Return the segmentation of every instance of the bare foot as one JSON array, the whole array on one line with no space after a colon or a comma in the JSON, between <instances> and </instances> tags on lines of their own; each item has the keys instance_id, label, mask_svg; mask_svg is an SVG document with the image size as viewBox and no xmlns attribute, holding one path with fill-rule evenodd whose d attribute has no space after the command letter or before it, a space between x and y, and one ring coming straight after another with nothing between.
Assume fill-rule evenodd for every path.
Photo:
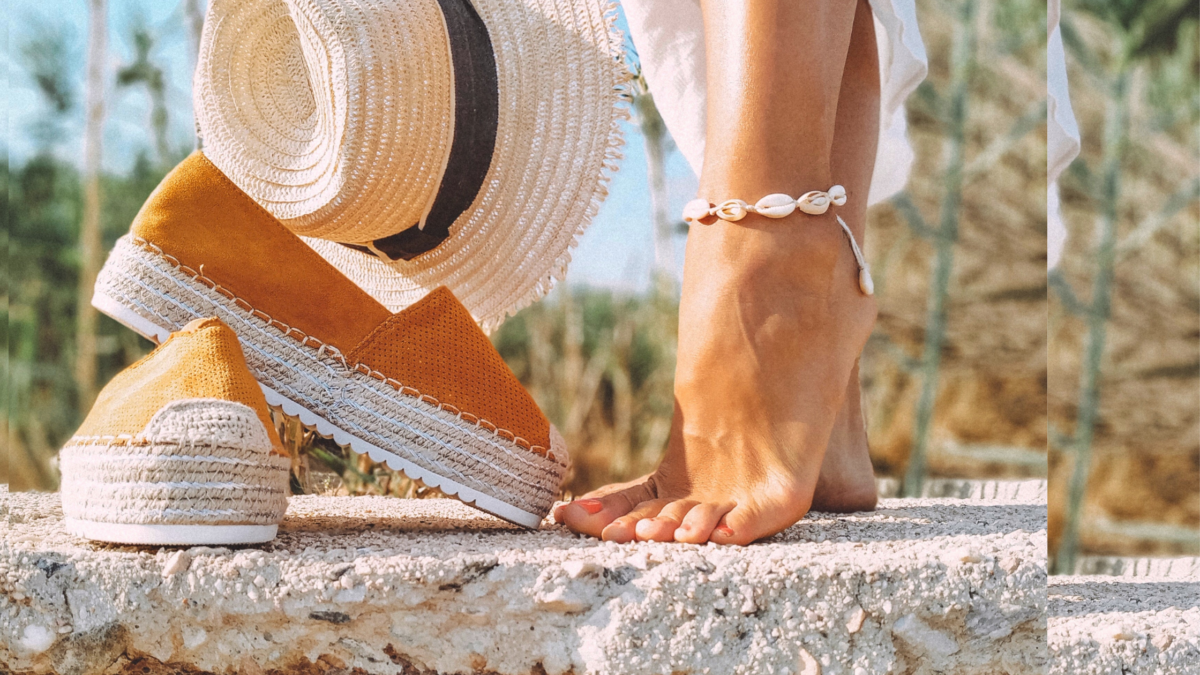
<instances>
[{"instance_id":1,"label":"bare foot","mask_svg":"<svg viewBox=\"0 0 1200 675\"><path fill-rule=\"evenodd\" d=\"M556 516L574 530L616 542L642 540L746 544L791 526L812 507L819 483L827 490L821 507L856 508L874 503L873 486L858 402L842 405L858 391L850 376L877 314L874 299L860 294L854 257L834 216L840 211L861 241L877 136L879 103L878 66L871 12L867 2L829 4L814 12L807 4L705 0L704 21L714 29L705 44L708 82L705 158L698 194L714 199L782 192L789 194L839 182L847 187L852 201L819 217L796 213L775 221L753 214L738 222L692 227L688 237L681 302L675 386L675 414L667 450L657 470L648 477L560 508ZM837 453L823 469L825 450L832 445Z\"/></svg>"},{"instance_id":2,"label":"bare foot","mask_svg":"<svg viewBox=\"0 0 1200 675\"><path fill-rule=\"evenodd\" d=\"M680 314L680 338L675 386L676 408L668 449L658 469L644 480L622 486L597 498L576 501L557 511L560 521L577 531L615 541L646 540L745 544L780 531L799 520L811 507L825 452L848 390L852 371L876 316L874 300L859 293L855 260L832 213L821 216L794 215L774 222L753 215L735 225L724 223L694 229L689 237ZM853 462L838 463L835 474L846 475ZM848 425L861 416L847 414Z\"/></svg>"},{"instance_id":3,"label":"bare foot","mask_svg":"<svg viewBox=\"0 0 1200 675\"><path fill-rule=\"evenodd\" d=\"M831 437L825 453L813 498L811 510L824 512L847 513L873 511L877 503L877 486L869 454L869 448L861 405L861 394L857 364L852 373L845 399L836 419ZM647 474L628 482L609 484L580 496L578 500L586 503L586 508L598 512L602 507L599 498L645 483L651 474ZM559 504L552 513L557 523L564 523L566 504Z\"/></svg>"}]
</instances>

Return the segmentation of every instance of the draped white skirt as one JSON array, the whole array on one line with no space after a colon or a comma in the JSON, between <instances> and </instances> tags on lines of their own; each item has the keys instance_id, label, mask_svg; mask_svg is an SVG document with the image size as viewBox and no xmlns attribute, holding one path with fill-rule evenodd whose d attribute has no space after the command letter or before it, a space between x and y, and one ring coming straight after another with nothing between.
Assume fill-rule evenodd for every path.
<instances>
[{"instance_id":1,"label":"draped white skirt","mask_svg":"<svg viewBox=\"0 0 1200 675\"><path fill-rule=\"evenodd\" d=\"M704 39L700 0L621 0L642 70L662 117L676 144L698 176L702 167L705 138L705 97L706 93ZM913 162L913 153L906 136L906 122L903 102L927 75L927 58L918 27L914 0L870 0L875 19L881 78L881 105L879 145L868 203L880 202L904 188Z\"/></svg>"}]
</instances>

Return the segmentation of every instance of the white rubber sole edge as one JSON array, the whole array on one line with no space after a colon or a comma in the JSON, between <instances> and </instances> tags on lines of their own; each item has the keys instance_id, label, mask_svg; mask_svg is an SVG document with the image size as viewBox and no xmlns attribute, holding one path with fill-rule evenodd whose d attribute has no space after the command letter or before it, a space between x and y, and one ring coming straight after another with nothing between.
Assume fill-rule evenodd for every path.
<instances>
[{"instance_id":1,"label":"white rubber sole edge","mask_svg":"<svg viewBox=\"0 0 1200 675\"><path fill-rule=\"evenodd\" d=\"M306 426L316 429L317 433L361 454L366 454L374 461L386 464L392 469L403 472L410 479L419 481L461 501L515 524L532 529L540 528L542 517L518 508L430 471L381 448L347 433L326 420L263 384L259 383L269 405L280 407L286 415L299 419ZM134 312L109 296L96 291L91 301L95 308L154 342L160 344L168 338L172 331L157 324Z\"/></svg>"},{"instance_id":2,"label":"white rubber sole edge","mask_svg":"<svg viewBox=\"0 0 1200 675\"><path fill-rule=\"evenodd\" d=\"M278 525L198 525L111 523L69 518L65 519L66 529L73 534L92 540L133 545L182 546L250 544L264 543L274 539L277 534Z\"/></svg>"}]
</instances>

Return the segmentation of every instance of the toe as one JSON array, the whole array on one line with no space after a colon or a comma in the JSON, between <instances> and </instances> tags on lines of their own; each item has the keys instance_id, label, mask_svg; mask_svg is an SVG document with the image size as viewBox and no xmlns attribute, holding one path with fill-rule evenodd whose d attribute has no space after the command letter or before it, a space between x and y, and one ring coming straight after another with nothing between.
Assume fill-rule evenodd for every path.
<instances>
[{"instance_id":1,"label":"toe","mask_svg":"<svg viewBox=\"0 0 1200 675\"><path fill-rule=\"evenodd\" d=\"M709 541L714 529L722 517L731 510L732 505L726 505L710 503L699 503L692 508L683 519L679 527L674 534L674 539L679 542L700 544Z\"/></svg>"},{"instance_id":2,"label":"toe","mask_svg":"<svg viewBox=\"0 0 1200 675\"><path fill-rule=\"evenodd\" d=\"M585 495L565 502L560 503L553 507L551 515L555 523L562 525L566 525L566 517L567 509L573 505L583 500L589 498Z\"/></svg>"},{"instance_id":3,"label":"toe","mask_svg":"<svg viewBox=\"0 0 1200 675\"><path fill-rule=\"evenodd\" d=\"M600 537L603 530L616 519L629 513L640 503L654 497L648 483L640 483L603 496L576 500L562 507L560 522L566 525L575 532L596 537Z\"/></svg>"},{"instance_id":4,"label":"toe","mask_svg":"<svg viewBox=\"0 0 1200 675\"><path fill-rule=\"evenodd\" d=\"M734 508L720 518L709 540L718 544L747 545L761 538L775 533L766 529L763 526L762 518L750 507L741 505Z\"/></svg>"},{"instance_id":5,"label":"toe","mask_svg":"<svg viewBox=\"0 0 1200 675\"><path fill-rule=\"evenodd\" d=\"M639 520L654 518L672 500L664 499L650 499L637 504L635 508L626 514L615 519L602 530L601 538L606 541L613 541L619 543L626 543L634 540L636 536L636 526Z\"/></svg>"},{"instance_id":6,"label":"toe","mask_svg":"<svg viewBox=\"0 0 1200 675\"><path fill-rule=\"evenodd\" d=\"M635 536L638 541L654 541L665 542L674 541L674 535L686 514L698 503L693 500L677 500L669 503L653 518L639 520L635 526Z\"/></svg>"}]
</instances>

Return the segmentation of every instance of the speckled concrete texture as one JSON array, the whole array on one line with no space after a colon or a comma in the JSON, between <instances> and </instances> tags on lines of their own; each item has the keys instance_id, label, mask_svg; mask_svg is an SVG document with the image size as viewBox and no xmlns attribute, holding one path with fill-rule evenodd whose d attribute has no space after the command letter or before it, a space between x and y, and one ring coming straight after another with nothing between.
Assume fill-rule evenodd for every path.
<instances>
[{"instance_id":1,"label":"speckled concrete texture","mask_svg":"<svg viewBox=\"0 0 1200 675\"><path fill-rule=\"evenodd\" d=\"M1111 673L1123 675L1195 675L1200 673L1200 565L1195 557L1177 559L1117 561L1108 565L1116 574L1108 576L1055 576L1049 578L1048 636L1052 658L1051 675L1075 675L1079 673Z\"/></svg>"},{"instance_id":2,"label":"speckled concrete texture","mask_svg":"<svg viewBox=\"0 0 1200 675\"><path fill-rule=\"evenodd\" d=\"M65 532L57 494L0 494L0 509L7 517L0 550L0 670L34 673L207 672L257 674L277 672L374 673L623 674L775 673L843 675L953 673L957 675L1046 672L1045 506L1040 500L888 499L875 513L837 516L815 513L777 537L746 548L645 543L618 545L579 537L553 525L536 532L522 531L451 500L294 497L277 541L257 548L156 549L93 544Z\"/></svg>"}]
</instances>

